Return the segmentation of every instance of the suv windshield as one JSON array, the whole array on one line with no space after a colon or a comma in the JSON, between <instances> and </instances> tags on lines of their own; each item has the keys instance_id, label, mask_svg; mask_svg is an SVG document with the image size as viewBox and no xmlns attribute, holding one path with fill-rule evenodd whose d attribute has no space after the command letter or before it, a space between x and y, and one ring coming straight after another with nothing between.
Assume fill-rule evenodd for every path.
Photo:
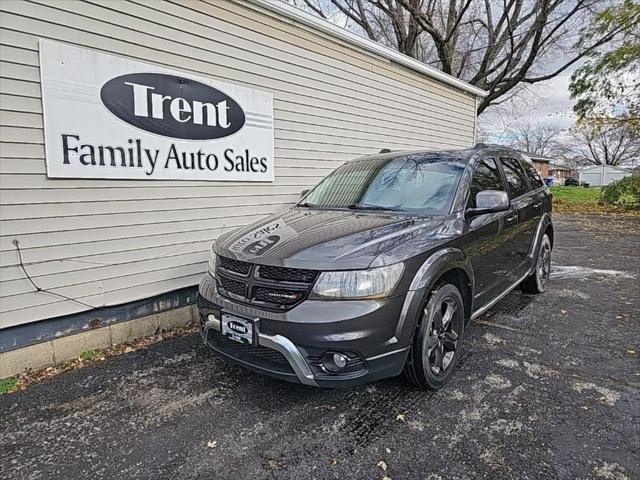
<instances>
[{"instance_id":1,"label":"suv windshield","mask_svg":"<svg viewBox=\"0 0 640 480\"><path fill-rule=\"evenodd\" d=\"M395 159L361 160L347 163L337 169L312 190L298 206L324 208L346 208L366 210L388 210L427 215L439 215L448 213L459 179L465 165L462 160L450 157L421 155L403 156Z\"/></svg>"}]
</instances>

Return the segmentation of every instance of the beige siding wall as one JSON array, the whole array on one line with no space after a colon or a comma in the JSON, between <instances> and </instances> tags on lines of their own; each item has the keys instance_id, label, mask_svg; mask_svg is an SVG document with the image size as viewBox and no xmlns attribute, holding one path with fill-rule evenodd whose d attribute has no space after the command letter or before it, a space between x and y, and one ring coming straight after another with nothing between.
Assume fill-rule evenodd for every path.
<instances>
[{"instance_id":1,"label":"beige siding wall","mask_svg":"<svg viewBox=\"0 0 640 480\"><path fill-rule=\"evenodd\" d=\"M462 147L472 145L475 115L474 97L351 45L245 2L180 0L90 1L60 0L5 0L1 1L0 66L0 328L86 310L87 306L35 291L18 266L18 256L12 240L19 239L27 269L38 285L97 307L128 302L197 283L205 269L209 244L224 230L243 225L293 203L301 190L315 184L343 161L384 148L399 149ZM272 184L171 181L58 180L46 178L38 53L38 38L51 39L267 91L274 94L276 180Z\"/></svg>"}]
</instances>

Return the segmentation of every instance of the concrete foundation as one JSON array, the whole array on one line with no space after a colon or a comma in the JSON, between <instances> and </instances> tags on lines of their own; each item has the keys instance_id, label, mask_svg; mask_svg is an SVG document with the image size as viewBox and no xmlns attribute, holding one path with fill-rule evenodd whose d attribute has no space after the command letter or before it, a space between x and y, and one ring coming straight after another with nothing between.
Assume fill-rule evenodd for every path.
<instances>
[{"instance_id":1,"label":"concrete foundation","mask_svg":"<svg viewBox=\"0 0 640 480\"><path fill-rule=\"evenodd\" d=\"M104 348L131 340L186 326L197 320L197 308L194 304L182 307L99 328L92 329L6 352L0 353L0 378L6 378L23 372L29 369L35 369L59 364L77 357L85 351Z\"/></svg>"}]
</instances>

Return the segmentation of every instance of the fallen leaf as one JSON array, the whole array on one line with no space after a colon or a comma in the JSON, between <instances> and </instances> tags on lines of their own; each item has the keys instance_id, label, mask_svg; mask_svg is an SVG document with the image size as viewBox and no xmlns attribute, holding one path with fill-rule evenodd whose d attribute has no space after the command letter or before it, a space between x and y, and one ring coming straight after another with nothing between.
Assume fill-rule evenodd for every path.
<instances>
[{"instance_id":1,"label":"fallen leaf","mask_svg":"<svg viewBox=\"0 0 640 480\"><path fill-rule=\"evenodd\" d=\"M217 446L217 441L213 440L209 440L211 441L208 441L207 446L209 448L216 448Z\"/></svg>"},{"instance_id":2,"label":"fallen leaf","mask_svg":"<svg viewBox=\"0 0 640 480\"><path fill-rule=\"evenodd\" d=\"M151 345L159 342L166 338L171 338L186 335L190 335L197 332L200 325L196 322L185 327L180 327L170 331L162 335L155 335L138 339L133 339L123 344L113 345L99 351L97 360L103 361L109 357L147 348ZM24 390L31 385L41 382L56 375L90 365L93 362L86 362L81 359L77 358L58 365L45 367L36 370L30 369L20 375L20 384L19 389Z\"/></svg>"},{"instance_id":3,"label":"fallen leaf","mask_svg":"<svg viewBox=\"0 0 640 480\"><path fill-rule=\"evenodd\" d=\"M405 417L404 414L398 414L396 418L397 421L401 421L403 422L405 421Z\"/></svg>"},{"instance_id":4,"label":"fallen leaf","mask_svg":"<svg viewBox=\"0 0 640 480\"><path fill-rule=\"evenodd\" d=\"M334 458L331 462L331 466L333 466L337 465L338 461L335 459Z\"/></svg>"},{"instance_id":5,"label":"fallen leaf","mask_svg":"<svg viewBox=\"0 0 640 480\"><path fill-rule=\"evenodd\" d=\"M568 312L566 310L562 309L560 310L561 314L565 314Z\"/></svg>"},{"instance_id":6,"label":"fallen leaf","mask_svg":"<svg viewBox=\"0 0 640 480\"><path fill-rule=\"evenodd\" d=\"M265 465L267 469L275 471L280 470L285 467L285 462L281 459L276 458L272 459L268 459L266 460Z\"/></svg>"},{"instance_id":7,"label":"fallen leaf","mask_svg":"<svg viewBox=\"0 0 640 480\"><path fill-rule=\"evenodd\" d=\"M377 465L379 467L384 471L386 472L388 467L386 463L382 460L380 460Z\"/></svg>"},{"instance_id":8,"label":"fallen leaf","mask_svg":"<svg viewBox=\"0 0 640 480\"><path fill-rule=\"evenodd\" d=\"M391 453L391 450L389 448L385 448L385 450L387 454Z\"/></svg>"}]
</instances>

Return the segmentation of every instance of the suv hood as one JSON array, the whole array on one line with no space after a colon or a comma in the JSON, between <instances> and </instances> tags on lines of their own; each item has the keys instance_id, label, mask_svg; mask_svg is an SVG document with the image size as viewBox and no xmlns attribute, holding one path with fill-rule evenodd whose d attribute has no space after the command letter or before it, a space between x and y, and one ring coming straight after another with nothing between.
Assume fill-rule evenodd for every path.
<instances>
[{"instance_id":1,"label":"suv hood","mask_svg":"<svg viewBox=\"0 0 640 480\"><path fill-rule=\"evenodd\" d=\"M219 255L253 263L321 270L363 269L368 267L377 257L414 237L435 229L444 222L444 217L413 217L375 212L291 208L255 223L220 236L215 243L214 251Z\"/></svg>"}]
</instances>

